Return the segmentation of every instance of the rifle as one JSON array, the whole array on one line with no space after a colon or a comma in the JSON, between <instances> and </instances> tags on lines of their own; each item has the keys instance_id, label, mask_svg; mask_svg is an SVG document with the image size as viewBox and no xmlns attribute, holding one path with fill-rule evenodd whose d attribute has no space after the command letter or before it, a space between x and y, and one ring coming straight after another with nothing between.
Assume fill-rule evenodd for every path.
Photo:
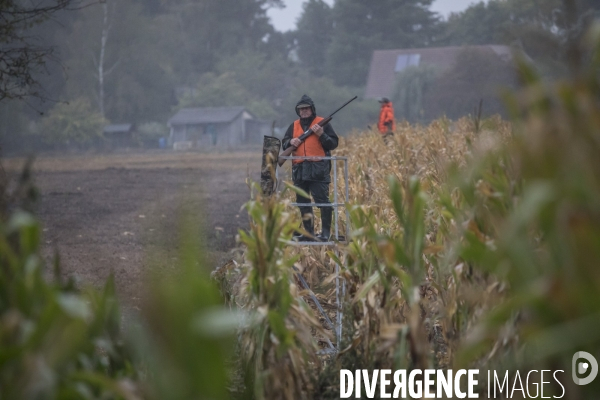
<instances>
[{"instance_id":1,"label":"rifle","mask_svg":"<svg viewBox=\"0 0 600 400\"><path fill-rule=\"evenodd\" d=\"M325 118L318 123L322 128L326 125L331 121L334 114L335 114L351 102L357 98L357 96L355 96L345 103L335 111ZM314 133L310 127L302 134L297 138L302 142L312 134ZM293 151L298 148L291 145L279 155L279 157L283 156L286 157L290 155ZM286 159L278 158L278 165L281 166L285 163Z\"/></svg>"}]
</instances>

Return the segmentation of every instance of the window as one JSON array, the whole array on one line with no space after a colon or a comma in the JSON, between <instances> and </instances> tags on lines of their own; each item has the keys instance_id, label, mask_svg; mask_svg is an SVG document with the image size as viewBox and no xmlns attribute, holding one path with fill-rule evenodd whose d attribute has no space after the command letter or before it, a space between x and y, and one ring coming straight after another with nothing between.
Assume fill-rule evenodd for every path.
<instances>
[{"instance_id":1,"label":"window","mask_svg":"<svg viewBox=\"0 0 600 400\"><path fill-rule=\"evenodd\" d=\"M419 66L420 60L420 54L402 54L397 57L395 72L400 72L410 66Z\"/></svg>"}]
</instances>

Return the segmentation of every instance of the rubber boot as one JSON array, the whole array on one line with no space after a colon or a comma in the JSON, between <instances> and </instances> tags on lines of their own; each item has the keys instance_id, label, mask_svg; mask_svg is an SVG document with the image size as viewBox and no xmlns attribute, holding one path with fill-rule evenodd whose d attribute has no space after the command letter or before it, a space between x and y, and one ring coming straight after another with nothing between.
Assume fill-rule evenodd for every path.
<instances>
[{"instance_id":1,"label":"rubber boot","mask_svg":"<svg viewBox=\"0 0 600 400\"><path fill-rule=\"evenodd\" d=\"M329 242L331 235L332 211L333 211L331 207L322 207L321 210L321 214L322 230L321 234L317 237L320 241Z\"/></svg>"}]
</instances>

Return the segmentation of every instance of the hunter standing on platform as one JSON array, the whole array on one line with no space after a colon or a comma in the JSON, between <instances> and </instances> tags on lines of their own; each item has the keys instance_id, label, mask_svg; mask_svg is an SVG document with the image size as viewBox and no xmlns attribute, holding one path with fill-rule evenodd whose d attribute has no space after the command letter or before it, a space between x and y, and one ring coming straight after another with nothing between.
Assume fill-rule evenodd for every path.
<instances>
[{"instance_id":1,"label":"hunter standing on platform","mask_svg":"<svg viewBox=\"0 0 600 400\"><path fill-rule=\"evenodd\" d=\"M330 123L322 127L317 123L324 119L316 115L314 103L310 97L304 94L297 104L295 109L297 114L300 118L290 125L285 134L282 143L283 151L293 145L296 149L291 155L296 156L330 156L332 151L338 146L338 137ZM299 160L293 159L292 176L294 185L303 190L314 198L314 203L329 203L329 189L331 166L330 160ZM311 236L298 235L297 240L304 241L315 241L312 207L308 206L299 206L304 228ZM332 212L333 210L331 206L320 207L321 212L322 232L316 239L320 241L329 241L331 233ZM314 133L301 143L297 138L310 128ZM311 203L310 199L303 196L297 195L296 203Z\"/></svg>"},{"instance_id":2,"label":"hunter standing on platform","mask_svg":"<svg viewBox=\"0 0 600 400\"><path fill-rule=\"evenodd\" d=\"M378 101L381 105L378 125L378 129L384 140L386 140L389 136L393 136L393 133L395 129L395 122L394 115L393 106L391 102L388 98L384 97Z\"/></svg>"}]
</instances>

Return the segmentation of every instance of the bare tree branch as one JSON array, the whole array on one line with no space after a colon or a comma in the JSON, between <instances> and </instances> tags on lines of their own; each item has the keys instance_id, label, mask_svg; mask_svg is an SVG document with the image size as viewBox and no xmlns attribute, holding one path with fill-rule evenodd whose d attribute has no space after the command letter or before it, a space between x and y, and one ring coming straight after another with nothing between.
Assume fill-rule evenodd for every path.
<instances>
[{"instance_id":1,"label":"bare tree branch","mask_svg":"<svg viewBox=\"0 0 600 400\"><path fill-rule=\"evenodd\" d=\"M40 40L29 33L32 27L49 19L58 12L64 10L75 10L87 7L104 0L87 0L84 5L81 0L45 0L24 2L17 0L0 0L0 101L7 99L24 99L28 97L35 97L45 101L50 98L44 93L35 74L45 71L47 61L52 60L57 61L54 48L39 45Z\"/></svg>"}]
</instances>

